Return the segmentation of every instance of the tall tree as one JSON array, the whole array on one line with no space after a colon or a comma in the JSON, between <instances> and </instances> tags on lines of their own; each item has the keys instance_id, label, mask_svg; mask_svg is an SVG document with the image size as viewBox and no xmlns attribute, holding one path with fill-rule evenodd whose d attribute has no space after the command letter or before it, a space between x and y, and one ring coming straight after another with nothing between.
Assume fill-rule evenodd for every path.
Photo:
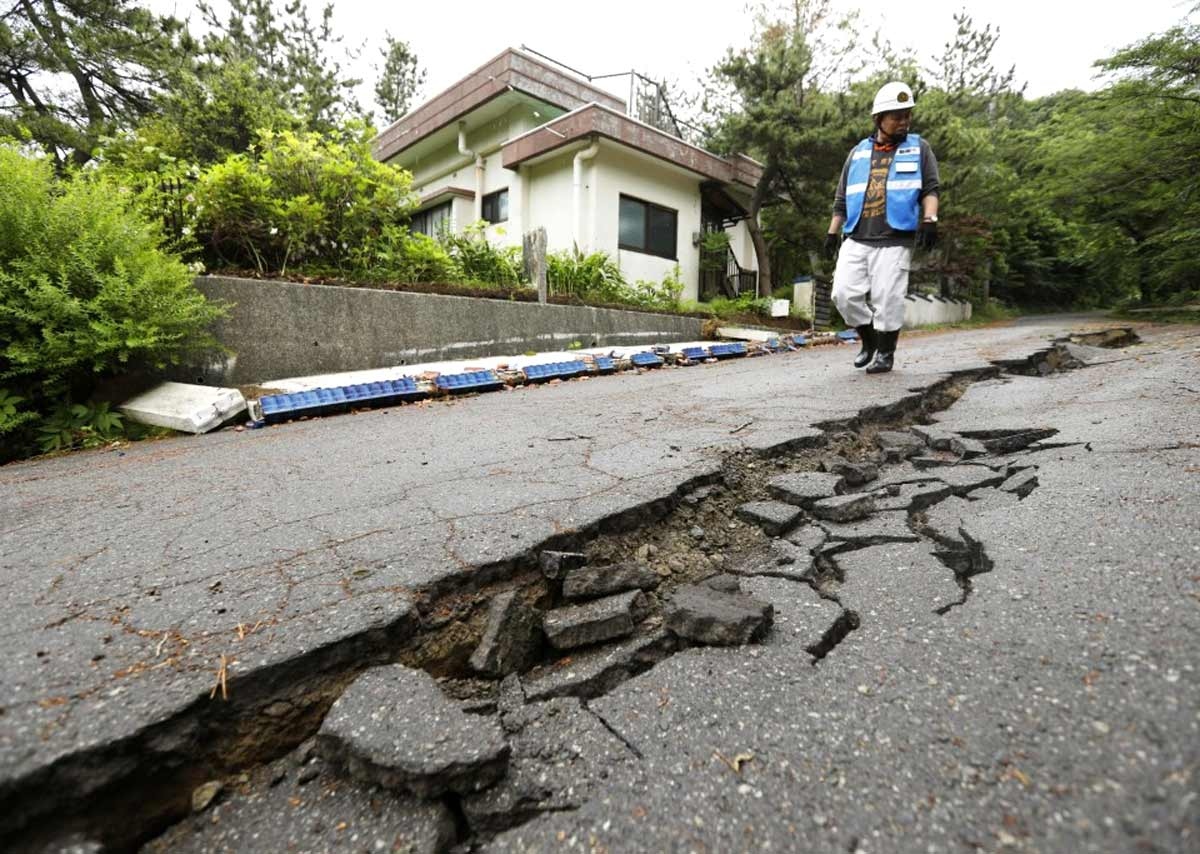
<instances>
[{"instance_id":1,"label":"tall tree","mask_svg":"<svg viewBox=\"0 0 1200 854\"><path fill-rule=\"evenodd\" d=\"M197 6L211 32L204 40L204 52L210 69L229 63L245 63L256 69L262 87L276 96L280 105L299 116L310 130L329 131L346 118L362 116L362 110L353 92L362 81L344 75L339 55L352 60L353 52L345 49L333 26L333 2L326 3L321 9L319 21L315 22L310 18L306 0L285 0L279 5L273 0L227 0L229 12L224 18L212 5L201 1Z\"/></svg>"},{"instance_id":2,"label":"tall tree","mask_svg":"<svg viewBox=\"0 0 1200 854\"><path fill-rule=\"evenodd\" d=\"M955 35L928 71L928 86L918 95L914 123L935 148L940 164L944 238L932 259L931 268L939 280L944 295L957 295L971 288L982 303L987 303L999 245L997 231L1006 223L1008 189L1020 186L1009 169L1003 168L1003 152L1011 123L1009 113L1023 101L1023 87L1017 87L1015 66L1001 73L993 65L993 55L1000 33L989 25L979 28L970 15L963 11L954 15Z\"/></svg>"},{"instance_id":3,"label":"tall tree","mask_svg":"<svg viewBox=\"0 0 1200 854\"><path fill-rule=\"evenodd\" d=\"M759 216L766 205L786 198L799 207L803 193L811 191L809 176L834 173L845 154L845 140L831 137L825 126L833 111L830 99L822 94L822 85L838 74L846 73L854 39L844 38L850 27L850 19L834 17L832 0L792 0L782 7L760 9L753 43L746 49L730 52L713 70L715 77L727 87L711 143L722 152L743 151L762 161L764 169L751 198L746 222L755 250L759 274L758 295L769 296L774 284L770 248L759 224Z\"/></svg>"},{"instance_id":4,"label":"tall tree","mask_svg":"<svg viewBox=\"0 0 1200 854\"><path fill-rule=\"evenodd\" d=\"M0 134L31 140L61 163L67 159L84 164L102 136L121 126L130 126L152 109L154 92L172 85L189 67L197 47L179 20L157 15L129 0L10 0L0 17Z\"/></svg>"},{"instance_id":5,"label":"tall tree","mask_svg":"<svg viewBox=\"0 0 1200 854\"><path fill-rule=\"evenodd\" d=\"M1143 300L1158 300L1186 292L1200 290L1200 200L1197 177L1200 172L1200 24L1196 20L1200 5L1196 5L1179 25L1130 46L1096 64L1116 77L1116 83L1098 96L1097 109L1118 120L1112 134L1107 135L1096 155L1093 185L1113 202L1097 214L1120 227L1133 243L1139 271L1138 289Z\"/></svg>"},{"instance_id":6,"label":"tall tree","mask_svg":"<svg viewBox=\"0 0 1200 854\"><path fill-rule=\"evenodd\" d=\"M390 125L407 113L411 100L425 80L426 72L419 67L417 57L407 42L395 38L389 33L385 33L385 43L381 50L381 55L384 61L382 68L376 68L379 75L374 88L375 101L381 110L383 121Z\"/></svg>"}]
</instances>

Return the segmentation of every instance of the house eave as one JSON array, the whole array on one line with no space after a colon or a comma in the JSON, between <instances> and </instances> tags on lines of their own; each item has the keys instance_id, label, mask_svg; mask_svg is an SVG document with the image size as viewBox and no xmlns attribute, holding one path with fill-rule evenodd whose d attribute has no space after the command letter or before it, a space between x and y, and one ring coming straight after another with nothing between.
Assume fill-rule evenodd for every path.
<instances>
[{"instance_id":1,"label":"house eave","mask_svg":"<svg viewBox=\"0 0 1200 854\"><path fill-rule=\"evenodd\" d=\"M476 194L473 190L457 187L445 187L420 197L416 211L422 210L435 205L447 199L457 197L470 200L474 200Z\"/></svg>"},{"instance_id":2,"label":"house eave","mask_svg":"<svg viewBox=\"0 0 1200 854\"><path fill-rule=\"evenodd\" d=\"M705 179L753 188L762 174L762 166L743 154L724 158L686 142L602 104L593 103L578 108L505 143L502 149L502 163L505 168L514 169L524 163L535 161L564 147L598 138L607 139L683 168Z\"/></svg>"},{"instance_id":3,"label":"house eave","mask_svg":"<svg viewBox=\"0 0 1200 854\"><path fill-rule=\"evenodd\" d=\"M506 92L515 91L564 110L571 110L592 102L603 104L622 112L626 106L623 101L583 79L562 71L520 50L509 48L385 129L372 141L376 159L387 161L418 142Z\"/></svg>"}]
</instances>

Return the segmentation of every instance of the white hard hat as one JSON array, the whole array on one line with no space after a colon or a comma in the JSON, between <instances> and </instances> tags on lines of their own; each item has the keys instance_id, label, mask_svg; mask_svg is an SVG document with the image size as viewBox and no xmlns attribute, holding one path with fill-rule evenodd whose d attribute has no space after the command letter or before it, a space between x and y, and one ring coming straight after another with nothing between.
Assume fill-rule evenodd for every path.
<instances>
[{"instance_id":1,"label":"white hard hat","mask_svg":"<svg viewBox=\"0 0 1200 854\"><path fill-rule=\"evenodd\" d=\"M886 84L879 89L875 97L872 109L872 115L874 116L886 111L910 109L914 106L914 96L909 86L903 82L893 81Z\"/></svg>"}]
</instances>

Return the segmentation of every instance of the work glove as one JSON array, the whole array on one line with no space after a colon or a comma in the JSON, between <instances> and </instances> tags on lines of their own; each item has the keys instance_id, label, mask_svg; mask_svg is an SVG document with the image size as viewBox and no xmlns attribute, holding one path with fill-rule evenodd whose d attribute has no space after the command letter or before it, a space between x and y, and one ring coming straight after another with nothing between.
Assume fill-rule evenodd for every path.
<instances>
[{"instance_id":1,"label":"work glove","mask_svg":"<svg viewBox=\"0 0 1200 854\"><path fill-rule=\"evenodd\" d=\"M836 258L840 246L841 238L838 233L828 233L825 238L823 248L824 257L829 260Z\"/></svg>"},{"instance_id":2,"label":"work glove","mask_svg":"<svg viewBox=\"0 0 1200 854\"><path fill-rule=\"evenodd\" d=\"M916 248L928 251L934 248L938 239L938 227L936 221L922 221L919 225L916 235Z\"/></svg>"}]
</instances>

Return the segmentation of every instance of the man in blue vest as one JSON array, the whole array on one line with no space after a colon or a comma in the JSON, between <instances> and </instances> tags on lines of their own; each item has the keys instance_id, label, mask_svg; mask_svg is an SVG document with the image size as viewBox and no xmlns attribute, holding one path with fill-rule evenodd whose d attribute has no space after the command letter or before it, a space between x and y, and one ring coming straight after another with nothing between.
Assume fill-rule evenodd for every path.
<instances>
[{"instance_id":1,"label":"man in blue vest","mask_svg":"<svg viewBox=\"0 0 1200 854\"><path fill-rule=\"evenodd\" d=\"M844 321L856 329L863 345L853 364L873 374L891 371L904 312L913 247L932 249L937 240L939 174L937 163L929 144L909 130L914 99L911 89L902 82L889 82L877 92L872 111L876 133L856 145L847 158L835 196L833 214L825 241L825 256L838 258L831 295Z\"/></svg>"}]
</instances>

